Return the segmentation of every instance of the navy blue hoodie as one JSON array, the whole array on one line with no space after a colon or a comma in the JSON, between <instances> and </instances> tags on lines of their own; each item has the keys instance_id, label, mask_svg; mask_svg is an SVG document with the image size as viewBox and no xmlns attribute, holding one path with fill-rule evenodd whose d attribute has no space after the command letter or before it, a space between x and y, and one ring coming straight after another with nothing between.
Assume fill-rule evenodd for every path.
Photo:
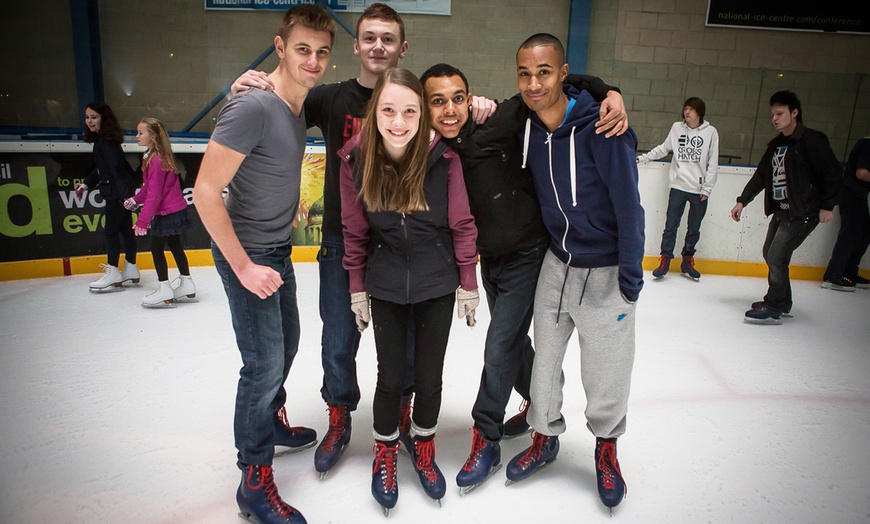
<instances>
[{"instance_id":1,"label":"navy blue hoodie","mask_svg":"<svg viewBox=\"0 0 870 524\"><path fill-rule=\"evenodd\" d=\"M542 211L543 219L550 236L550 249L564 263L572 267L591 268L619 265L619 288L628 301L636 301L643 284L644 212L640 202L636 156L637 138L631 129L619 137L605 138L603 134L595 134L594 124L599 118L599 104L587 93L566 85L562 87L566 95L576 101L567 118L558 129L551 134L534 112L528 119L524 136L524 159L531 172Z\"/></svg>"}]
</instances>

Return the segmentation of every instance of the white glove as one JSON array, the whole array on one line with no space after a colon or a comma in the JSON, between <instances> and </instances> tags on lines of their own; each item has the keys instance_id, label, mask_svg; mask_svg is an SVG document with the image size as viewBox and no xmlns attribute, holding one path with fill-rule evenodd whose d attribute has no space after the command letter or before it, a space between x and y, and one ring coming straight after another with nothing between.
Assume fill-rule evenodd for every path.
<instances>
[{"instance_id":1,"label":"white glove","mask_svg":"<svg viewBox=\"0 0 870 524\"><path fill-rule=\"evenodd\" d=\"M134 211L138 208L139 204L135 201L133 197L128 198L124 200L124 208L130 211Z\"/></svg>"},{"instance_id":2,"label":"white glove","mask_svg":"<svg viewBox=\"0 0 870 524\"><path fill-rule=\"evenodd\" d=\"M88 185L81 183L77 183L74 187L76 195L76 196L81 197L84 192L84 191L88 189Z\"/></svg>"},{"instance_id":3,"label":"white glove","mask_svg":"<svg viewBox=\"0 0 870 524\"><path fill-rule=\"evenodd\" d=\"M480 302L478 289L469 291L459 287L456 292L457 310L457 314L460 319L464 316L469 327L474 327L476 324L475 315L475 311Z\"/></svg>"},{"instance_id":4,"label":"white glove","mask_svg":"<svg viewBox=\"0 0 870 524\"><path fill-rule=\"evenodd\" d=\"M370 305L368 296L366 291L351 293L351 309L354 313L356 318L355 318L358 329L361 333L367 328L371 320L370 313Z\"/></svg>"}]
</instances>

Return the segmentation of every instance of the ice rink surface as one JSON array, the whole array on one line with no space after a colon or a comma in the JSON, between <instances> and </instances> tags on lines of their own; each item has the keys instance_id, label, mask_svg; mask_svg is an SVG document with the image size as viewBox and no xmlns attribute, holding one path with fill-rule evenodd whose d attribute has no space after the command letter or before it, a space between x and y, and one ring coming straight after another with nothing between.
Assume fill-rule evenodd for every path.
<instances>
[{"instance_id":1,"label":"ice rink surface","mask_svg":"<svg viewBox=\"0 0 870 524\"><path fill-rule=\"evenodd\" d=\"M399 454L399 504L387 520L370 494L372 452L371 406L376 366L372 330L365 332L358 359L363 400L353 419L354 437L342 461L322 482L313 468L313 448L275 459L276 480L283 498L301 510L310 523L673 523L870 523L870 290L844 293L820 289L818 282L794 281L794 317L775 327L744 324L743 312L767 290L765 279L705 276L697 283L674 273L654 282L649 273L637 309L637 350L627 432L619 441L619 456L629 495L610 517L597 498L592 456L595 440L585 427L576 338L572 340L565 363L567 432L562 436L558 460L526 481L506 487L503 468L483 486L460 499L454 478L470 450L473 403L479 381L488 315L482 304L474 330L455 320L445 363L443 407L436 440L437 460L449 483L442 509L425 496L407 455ZM102 295L88 293L88 285L98 274L0 283L0 396L0 522L7 524L80 523L181 523L240 524L234 494L240 479L231 430L239 360L226 299L213 267L192 268L200 302L165 310L143 310L139 300L157 284L154 271L143 272L142 286ZM319 392L321 379L317 265L296 264L302 322L300 350L287 382L290 423L313 426L322 438L327 426L327 413ZM527 437L502 442L503 463L530 444ZM514 393L507 415L515 414L520 400Z\"/></svg>"}]
</instances>

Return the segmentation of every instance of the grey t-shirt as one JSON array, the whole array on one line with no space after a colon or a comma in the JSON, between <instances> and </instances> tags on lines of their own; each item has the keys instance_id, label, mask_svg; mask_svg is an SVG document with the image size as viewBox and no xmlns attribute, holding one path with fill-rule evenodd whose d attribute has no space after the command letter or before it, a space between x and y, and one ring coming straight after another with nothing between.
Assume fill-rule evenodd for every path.
<instances>
[{"instance_id":1,"label":"grey t-shirt","mask_svg":"<svg viewBox=\"0 0 870 524\"><path fill-rule=\"evenodd\" d=\"M229 185L225 204L237 236L243 247L279 247L290 243L293 222L296 216L300 195L301 167L306 141L306 125L304 112L297 118L285 102L273 92L251 89L232 98L221 111L211 138L216 142L246 156Z\"/></svg>"}]
</instances>

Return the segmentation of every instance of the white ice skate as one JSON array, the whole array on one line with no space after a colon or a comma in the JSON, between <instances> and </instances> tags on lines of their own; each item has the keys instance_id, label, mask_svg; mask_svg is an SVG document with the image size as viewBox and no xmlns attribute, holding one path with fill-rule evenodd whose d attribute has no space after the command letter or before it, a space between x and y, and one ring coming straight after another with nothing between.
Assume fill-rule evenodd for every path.
<instances>
[{"instance_id":1,"label":"white ice skate","mask_svg":"<svg viewBox=\"0 0 870 524\"><path fill-rule=\"evenodd\" d=\"M174 299L174 293L168 281L162 281L158 283L158 288L152 293L142 298L142 306L146 308L170 308L175 307L173 303Z\"/></svg>"},{"instance_id":2,"label":"white ice skate","mask_svg":"<svg viewBox=\"0 0 870 524\"><path fill-rule=\"evenodd\" d=\"M92 292L100 292L119 291L123 290L122 285L123 281L121 272L114 266L106 264L100 264L100 266L104 271L104 275L97 280L89 284L89 290Z\"/></svg>"},{"instance_id":3,"label":"white ice skate","mask_svg":"<svg viewBox=\"0 0 870 524\"><path fill-rule=\"evenodd\" d=\"M125 261L124 269L120 272L122 280L122 284L126 282L131 282L134 284L138 284L140 281L140 273L136 264Z\"/></svg>"},{"instance_id":4,"label":"white ice skate","mask_svg":"<svg viewBox=\"0 0 870 524\"><path fill-rule=\"evenodd\" d=\"M180 275L172 281L172 287L174 298L176 302L199 302L196 298L196 287L190 275Z\"/></svg>"}]
</instances>

